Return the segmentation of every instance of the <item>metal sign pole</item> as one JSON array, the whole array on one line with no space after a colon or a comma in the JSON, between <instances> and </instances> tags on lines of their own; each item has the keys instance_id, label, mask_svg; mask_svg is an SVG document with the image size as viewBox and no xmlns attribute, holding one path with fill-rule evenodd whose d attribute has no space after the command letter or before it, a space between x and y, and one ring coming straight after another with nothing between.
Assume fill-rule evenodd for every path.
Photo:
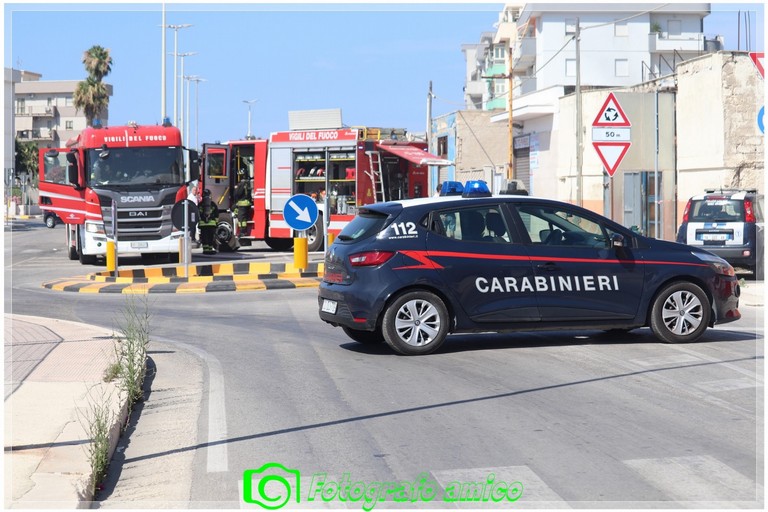
<instances>
[{"instance_id":1,"label":"metal sign pole","mask_svg":"<svg viewBox=\"0 0 768 512\"><path fill-rule=\"evenodd\" d=\"M184 277L189 278L189 212L188 203L189 199L187 198L184 202L184 225L183 248L184 272Z\"/></svg>"},{"instance_id":2,"label":"metal sign pole","mask_svg":"<svg viewBox=\"0 0 768 512\"><path fill-rule=\"evenodd\" d=\"M114 262L114 277L119 277L118 254L118 219L117 202L113 200L111 206L112 224L111 233L113 241L113 247L110 249L113 254ZM110 250L109 245L107 249L109 252Z\"/></svg>"}]
</instances>

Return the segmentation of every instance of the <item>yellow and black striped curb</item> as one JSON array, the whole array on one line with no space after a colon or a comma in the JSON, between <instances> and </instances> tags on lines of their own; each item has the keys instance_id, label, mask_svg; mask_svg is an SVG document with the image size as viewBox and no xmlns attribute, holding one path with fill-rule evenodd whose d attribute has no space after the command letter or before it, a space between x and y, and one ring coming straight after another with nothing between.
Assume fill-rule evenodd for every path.
<instances>
[{"instance_id":1,"label":"yellow and black striped curb","mask_svg":"<svg viewBox=\"0 0 768 512\"><path fill-rule=\"evenodd\" d=\"M221 291L248 291L305 288L315 288L319 286L323 273L323 263L310 263L307 269L298 269L291 263L257 262L246 263L224 263L200 265L189 265L187 274L184 266L158 267L120 270L116 277L110 272L101 272L75 277L58 279L41 285L52 290L85 293L111 293L134 294L165 293L199 293Z\"/></svg>"}]
</instances>

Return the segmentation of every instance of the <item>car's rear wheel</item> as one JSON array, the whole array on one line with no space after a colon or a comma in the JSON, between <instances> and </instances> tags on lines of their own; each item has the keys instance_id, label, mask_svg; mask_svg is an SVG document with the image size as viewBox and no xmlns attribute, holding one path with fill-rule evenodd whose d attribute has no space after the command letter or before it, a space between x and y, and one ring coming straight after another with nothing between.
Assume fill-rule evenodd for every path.
<instances>
[{"instance_id":1,"label":"car's rear wheel","mask_svg":"<svg viewBox=\"0 0 768 512\"><path fill-rule=\"evenodd\" d=\"M666 286L654 299L651 316L651 329L660 340L669 343L687 343L695 341L706 331L710 321L711 307L707 296L699 286L688 282L677 282Z\"/></svg>"},{"instance_id":2,"label":"car's rear wheel","mask_svg":"<svg viewBox=\"0 0 768 512\"><path fill-rule=\"evenodd\" d=\"M382 343L384 340L380 327L372 331L356 330L345 326L341 326L346 335L353 340L360 343L370 345Z\"/></svg>"},{"instance_id":3,"label":"car's rear wheel","mask_svg":"<svg viewBox=\"0 0 768 512\"><path fill-rule=\"evenodd\" d=\"M436 295L427 291L420 290L407 292L396 298L386 309L383 317L382 328L384 339L395 351L407 355L422 355L432 353L440 347L448 334L449 326L449 318L447 309L443 301Z\"/></svg>"}]
</instances>

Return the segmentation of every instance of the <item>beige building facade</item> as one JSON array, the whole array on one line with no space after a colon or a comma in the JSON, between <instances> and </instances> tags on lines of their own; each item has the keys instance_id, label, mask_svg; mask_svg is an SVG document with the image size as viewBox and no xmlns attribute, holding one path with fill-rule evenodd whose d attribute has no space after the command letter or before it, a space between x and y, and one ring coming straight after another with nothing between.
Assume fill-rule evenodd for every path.
<instances>
[{"instance_id":1,"label":"beige building facade","mask_svg":"<svg viewBox=\"0 0 768 512\"><path fill-rule=\"evenodd\" d=\"M14 136L22 142L34 141L40 148L65 146L66 141L75 136L86 127L86 116L74 107L73 100L74 93L79 80L57 81L41 80L42 75L27 71L16 71L18 79L12 82L13 96ZM109 123L108 107L100 116L101 123L107 127ZM106 84L108 94L112 96L112 85Z\"/></svg>"}]
</instances>

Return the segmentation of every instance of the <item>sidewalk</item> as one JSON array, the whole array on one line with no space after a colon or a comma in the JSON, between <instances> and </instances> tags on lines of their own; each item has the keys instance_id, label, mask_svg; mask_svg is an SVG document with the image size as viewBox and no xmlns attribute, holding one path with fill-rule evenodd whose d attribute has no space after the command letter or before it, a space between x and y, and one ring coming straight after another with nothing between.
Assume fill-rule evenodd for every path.
<instances>
[{"instance_id":1,"label":"sidewalk","mask_svg":"<svg viewBox=\"0 0 768 512\"><path fill-rule=\"evenodd\" d=\"M5 481L5 508L53 508L74 509L93 498L89 484L92 473L88 458L90 417L95 404L108 404L114 419L110 429L110 457L119 438L120 428L127 416L126 402L120 395L115 384L103 382L103 374L114 358L113 333L105 329L79 323L47 318L5 314L4 318L5 350L5 450L4 457Z\"/></svg>"}]
</instances>

